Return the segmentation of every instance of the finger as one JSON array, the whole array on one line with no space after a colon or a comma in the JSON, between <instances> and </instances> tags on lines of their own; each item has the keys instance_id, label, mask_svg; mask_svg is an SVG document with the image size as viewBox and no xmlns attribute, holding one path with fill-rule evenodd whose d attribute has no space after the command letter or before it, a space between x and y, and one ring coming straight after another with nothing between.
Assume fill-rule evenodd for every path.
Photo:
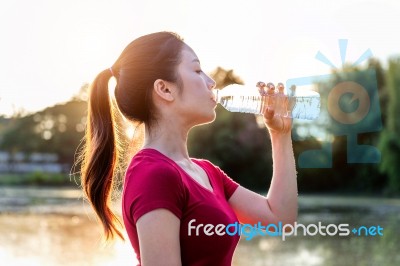
<instances>
[{"instance_id":1,"label":"finger","mask_svg":"<svg viewBox=\"0 0 400 266\"><path fill-rule=\"evenodd\" d=\"M264 117L267 122L272 120L270 119L273 119L274 115L274 111L273 109L268 107L268 109L267 107L264 113Z\"/></svg>"},{"instance_id":2,"label":"finger","mask_svg":"<svg viewBox=\"0 0 400 266\"><path fill-rule=\"evenodd\" d=\"M264 82L260 81L258 83L257 81L256 87L265 87L266 85Z\"/></svg>"},{"instance_id":3,"label":"finger","mask_svg":"<svg viewBox=\"0 0 400 266\"><path fill-rule=\"evenodd\" d=\"M258 87L258 90L261 96L265 96L266 95L266 91L265 90L266 84L263 82L259 81L258 83L257 81L256 87Z\"/></svg>"},{"instance_id":4,"label":"finger","mask_svg":"<svg viewBox=\"0 0 400 266\"><path fill-rule=\"evenodd\" d=\"M272 83L270 81L267 85L268 89L268 94L273 94L275 91L275 85Z\"/></svg>"},{"instance_id":5,"label":"finger","mask_svg":"<svg viewBox=\"0 0 400 266\"><path fill-rule=\"evenodd\" d=\"M277 88L278 88L278 92L280 93L284 93L284 84L282 83L278 83Z\"/></svg>"},{"instance_id":6,"label":"finger","mask_svg":"<svg viewBox=\"0 0 400 266\"><path fill-rule=\"evenodd\" d=\"M266 87L266 84L264 82L260 81L258 83L257 81L256 87Z\"/></svg>"}]
</instances>

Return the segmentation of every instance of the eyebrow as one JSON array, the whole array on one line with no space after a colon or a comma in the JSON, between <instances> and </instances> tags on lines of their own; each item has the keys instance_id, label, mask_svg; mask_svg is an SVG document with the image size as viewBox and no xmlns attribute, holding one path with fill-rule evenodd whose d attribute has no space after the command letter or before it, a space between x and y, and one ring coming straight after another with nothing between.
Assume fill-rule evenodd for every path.
<instances>
[{"instance_id":1,"label":"eyebrow","mask_svg":"<svg viewBox=\"0 0 400 266\"><path fill-rule=\"evenodd\" d=\"M200 65L200 63L199 59L195 58L197 59L192 60L192 62L198 62Z\"/></svg>"}]
</instances>

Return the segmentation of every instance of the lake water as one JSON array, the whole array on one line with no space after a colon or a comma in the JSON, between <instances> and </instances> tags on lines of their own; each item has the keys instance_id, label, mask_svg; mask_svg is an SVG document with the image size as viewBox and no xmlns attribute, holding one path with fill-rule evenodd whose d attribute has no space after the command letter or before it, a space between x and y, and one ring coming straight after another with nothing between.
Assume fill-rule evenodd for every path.
<instances>
[{"instance_id":1,"label":"lake water","mask_svg":"<svg viewBox=\"0 0 400 266\"><path fill-rule=\"evenodd\" d=\"M129 242L118 241L104 245L100 236L101 230L89 206L82 200L80 191L75 189L15 188L4 188L0 189L0 265L58 265L62 266L72 265L76 266L93 265L135 265L135 256ZM243 235L234 255L233 266L301 265L341 265L400 265L400 231L398 226L400 219L400 199L385 199L329 196L299 196L299 222L305 225L321 223L324 227L330 224L349 224L349 230L363 226L381 226L383 235L365 236L364 230L360 236L351 232L348 236L305 236L301 235L289 237L284 241L278 236L258 236L248 241ZM336 228L331 227L330 233Z\"/></svg>"}]
</instances>

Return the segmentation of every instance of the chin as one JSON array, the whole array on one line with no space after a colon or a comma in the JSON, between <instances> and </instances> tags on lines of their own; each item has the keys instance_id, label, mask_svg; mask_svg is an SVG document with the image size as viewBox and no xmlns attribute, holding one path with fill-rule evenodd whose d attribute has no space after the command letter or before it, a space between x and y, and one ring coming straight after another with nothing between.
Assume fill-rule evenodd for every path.
<instances>
[{"instance_id":1,"label":"chin","mask_svg":"<svg viewBox=\"0 0 400 266\"><path fill-rule=\"evenodd\" d=\"M203 118L202 116L202 119L198 121L199 122L195 124L198 125L202 125L212 123L216 118L216 113L214 109L213 112L209 114L204 116Z\"/></svg>"},{"instance_id":2,"label":"chin","mask_svg":"<svg viewBox=\"0 0 400 266\"><path fill-rule=\"evenodd\" d=\"M208 123L212 123L216 118L216 114L215 109L212 114L212 117L211 115L209 121L205 122L208 124Z\"/></svg>"}]
</instances>

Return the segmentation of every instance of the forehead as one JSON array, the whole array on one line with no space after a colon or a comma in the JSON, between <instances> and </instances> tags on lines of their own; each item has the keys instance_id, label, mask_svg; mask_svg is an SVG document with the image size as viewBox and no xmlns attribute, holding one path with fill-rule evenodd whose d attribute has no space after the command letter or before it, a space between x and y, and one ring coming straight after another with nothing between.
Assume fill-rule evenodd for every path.
<instances>
[{"instance_id":1,"label":"forehead","mask_svg":"<svg viewBox=\"0 0 400 266\"><path fill-rule=\"evenodd\" d=\"M194 51L188 46L186 46L182 49L181 56L182 63L191 63L196 62L200 63L198 58Z\"/></svg>"}]
</instances>

